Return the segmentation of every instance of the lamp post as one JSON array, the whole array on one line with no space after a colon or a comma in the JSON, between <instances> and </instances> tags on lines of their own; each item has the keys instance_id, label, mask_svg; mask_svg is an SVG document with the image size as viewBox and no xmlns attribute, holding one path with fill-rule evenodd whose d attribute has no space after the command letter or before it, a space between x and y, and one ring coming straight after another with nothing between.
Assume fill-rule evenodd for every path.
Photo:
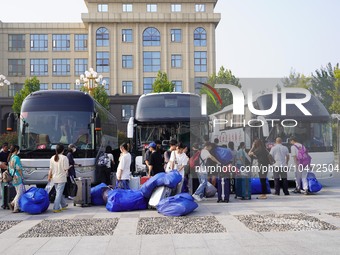
<instances>
[{"instance_id":1,"label":"lamp post","mask_svg":"<svg viewBox=\"0 0 340 255\"><path fill-rule=\"evenodd\" d=\"M89 91L89 92L92 97L93 90L99 85L105 86L106 84L106 80L103 80L103 75L98 75L97 71L96 73L93 68L89 68L89 70L84 72L86 73L85 74L81 74L79 79L76 80L76 85L80 85L82 83L86 86Z\"/></svg>"},{"instance_id":2,"label":"lamp post","mask_svg":"<svg viewBox=\"0 0 340 255\"><path fill-rule=\"evenodd\" d=\"M9 86L11 83L7 80L5 75L1 74L0 75L0 87L3 87L5 85Z\"/></svg>"}]
</instances>

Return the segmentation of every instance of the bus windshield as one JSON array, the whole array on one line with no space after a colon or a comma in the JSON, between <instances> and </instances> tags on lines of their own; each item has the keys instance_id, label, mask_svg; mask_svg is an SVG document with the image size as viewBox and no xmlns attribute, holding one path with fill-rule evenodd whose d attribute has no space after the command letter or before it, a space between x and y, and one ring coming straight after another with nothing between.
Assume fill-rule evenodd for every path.
<instances>
[{"instance_id":1,"label":"bus windshield","mask_svg":"<svg viewBox=\"0 0 340 255\"><path fill-rule=\"evenodd\" d=\"M267 139L267 143L275 143L276 137L281 137L284 143L289 143L289 138L293 136L298 138L300 143L304 144L310 152L332 151L332 136L331 123L327 122L300 122L294 127L286 127L288 126L292 126L294 125L293 121L292 123L284 122L286 123L285 128L277 123L270 131L270 133Z\"/></svg>"},{"instance_id":2,"label":"bus windshield","mask_svg":"<svg viewBox=\"0 0 340 255\"><path fill-rule=\"evenodd\" d=\"M77 111L33 111L31 112L22 112L21 115L19 141L20 147L24 150L41 150L48 149L46 150L54 149L56 144L59 143L68 144L73 143L78 147L82 149L92 149L91 112Z\"/></svg>"}]
</instances>

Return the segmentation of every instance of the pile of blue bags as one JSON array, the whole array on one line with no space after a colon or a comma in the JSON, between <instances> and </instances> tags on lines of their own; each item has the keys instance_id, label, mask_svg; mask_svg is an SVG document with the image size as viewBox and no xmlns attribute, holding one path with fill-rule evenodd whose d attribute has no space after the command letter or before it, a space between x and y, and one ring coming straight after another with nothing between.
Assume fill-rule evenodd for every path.
<instances>
[{"instance_id":1,"label":"pile of blue bags","mask_svg":"<svg viewBox=\"0 0 340 255\"><path fill-rule=\"evenodd\" d=\"M50 203L49 198L47 191L41 188L32 187L28 190L20 197L19 204L21 211L31 214L39 214L45 212L48 208Z\"/></svg>"},{"instance_id":2,"label":"pile of blue bags","mask_svg":"<svg viewBox=\"0 0 340 255\"><path fill-rule=\"evenodd\" d=\"M167 173L159 173L152 177L145 183L141 187L139 190L131 190L117 189L109 190L107 200L106 207L108 211L115 212L138 210L143 210L148 208L148 202L153 192L157 187L164 186L175 189L182 179L182 177L178 171L176 170ZM193 199L188 193L182 193L175 196L166 198L160 201L157 207L158 212L167 216L181 216L186 215L198 207L197 203Z\"/></svg>"}]
</instances>

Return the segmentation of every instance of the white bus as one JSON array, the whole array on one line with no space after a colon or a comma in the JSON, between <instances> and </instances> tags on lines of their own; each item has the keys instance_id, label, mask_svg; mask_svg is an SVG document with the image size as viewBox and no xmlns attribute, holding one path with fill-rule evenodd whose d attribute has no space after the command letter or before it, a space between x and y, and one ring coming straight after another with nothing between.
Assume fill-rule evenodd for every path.
<instances>
[{"instance_id":1,"label":"white bus","mask_svg":"<svg viewBox=\"0 0 340 255\"><path fill-rule=\"evenodd\" d=\"M250 149L253 140L256 138L263 140L268 150L275 144L276 137L281 137L285 146L290 150L289 138L293 136L308 148L309 153L312 157L311 170L315 173L317 178L331 178L335 169L332 136L331 120L330 115L326 109L317 98L312 95L310 100L303 105L311 114L311 116L306 116L293 104L287 104L286 115L281 115L281 95L279 92L278 97L277 108L272 114L264 116L255 115L249 111L248 105L229 105L220 111L210 115L210 138L212 142L217 137L221 145L233 141L236 149L240 142L246 142L246 149ZM253 103L254 108L260 110L266 110L271 108L273 100L273 94L265 94L258 97ZM233 107L245 107L245 115L233 115ZM288 93L286 98L295 99L303 98L304 95L296 93ZM290 171L288 175L288 180L294 180L294 168L290 167ZM272 172L267 176L272 179ZM291 157L289 165L293 163Z\"/></svg>"}]
</instances>

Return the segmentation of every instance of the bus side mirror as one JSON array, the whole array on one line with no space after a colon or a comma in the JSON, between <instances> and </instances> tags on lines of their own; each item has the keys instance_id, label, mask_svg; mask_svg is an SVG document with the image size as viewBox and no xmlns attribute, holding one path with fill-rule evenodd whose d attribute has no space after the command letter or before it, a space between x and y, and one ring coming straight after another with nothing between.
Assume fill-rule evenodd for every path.
<instances>
[{"instance_id":1,"label":"bus side mirror","mask_svg":"<svg viewBox=\"0 0 340 255\"><path fill-rule=\"evenodd\" d=\"M133 134L134 122L134 118L132 117L130 117L127 127L127 138L133 138Z\"/></svg>"},{"instance_id":2,"label":"bus side mirror","mask_svg":"<svg viewBox=\"0 0 340 255\"><path fill-rule=\"evenodd\" d=\"M9 131L13 131L14 129L14 114L12 113L11 112L7 118L7 126L6 130Z\"/></svg>"},{"instance_id":3,"label":"bus side mirror","mask_svg":"<svg viewBox=\"0 0 340 255\"><path fill-rule=\"evenodd\" d=\"M99 116L98 114L95 118L95 131L101 131L102 130L101 125L101 121Z\"/></svg>"}]
</instances>

